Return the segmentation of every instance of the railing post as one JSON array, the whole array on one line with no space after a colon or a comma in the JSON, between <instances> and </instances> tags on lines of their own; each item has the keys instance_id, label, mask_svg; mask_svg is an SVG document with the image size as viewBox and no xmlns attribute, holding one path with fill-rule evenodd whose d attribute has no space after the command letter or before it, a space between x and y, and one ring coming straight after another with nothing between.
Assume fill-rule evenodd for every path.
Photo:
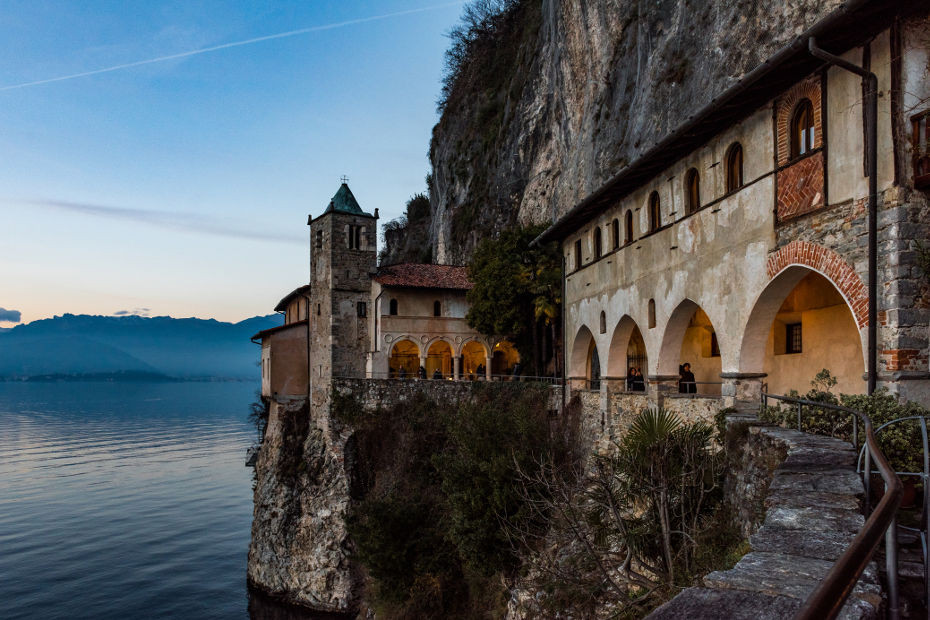
<instances>
[{"instance_id":1,"label":"railing post","mask_svg":"<svg viewBox=\"0 0 930 620\"><path fill-rule=\"evenodd\" d=\"M867 440L864 447L864 477L863 481L865 493L865 514L867 518L871 512L871 494L870 490L871 486L871 453Z\"/></svg>"},{"instance_id":2,"label":"railing post","mask_svg":"<svg viewBox=\"0 0 930 620\"><path fill-rule=\"evenodd\" d=\"M797 405L797 430L800 432L802 429L802 407L800 401Z\"/></svg>"},{"instance_id":3,"label":"railing post","mask_svg":"<svg viewBox=\"0 0 930 620\"><path fill-rule=\"evenodd\" d=\"M858 415L852 415L853 427L853 443L854 449L858 451L859 448L858 443Z\"/></svg>"},{"instance_id":4,"label":"railing post","mask_svg":"<svg viewBox=\"0 0 930 620\"><path fill-rule=\"evenodd\" d=\"M888 603L887 618L890 620L899 620L898 570L897 552L898 554L896 516L892 518L885 535L886 543L886 566L888 593ZM887 483L885 486L887 493Z\"/></svg>"}]
</instances>

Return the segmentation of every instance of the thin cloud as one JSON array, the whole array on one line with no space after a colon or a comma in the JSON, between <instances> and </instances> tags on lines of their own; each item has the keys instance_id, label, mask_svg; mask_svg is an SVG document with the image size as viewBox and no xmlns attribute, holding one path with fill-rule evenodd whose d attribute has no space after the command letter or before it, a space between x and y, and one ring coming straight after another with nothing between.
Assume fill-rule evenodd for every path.
<instances>
[{"instance_id":1,"label":"thin cloud","mask_svg":"<svg viewBox=\"0 0 930 620\"><path fill-rule=\"evenodd\" d=\"M132 316L149 317L150 309L148 308L137 308L133 310L119 310L113 313L113 315L118 317L127 316Z\"/></svg>"},{"instance_id":2,"label":"thin cloud","mask_svg":"<svg viewBox=\"0 0 930 620\"><path fill-rule=\"evenodd\" d=\"M8 310L0 307L0 322L21 323L21 312L16 310Z\"/></svg>"},{"instance_id":3,"label":"thin cloud","mask_svg":"<svg viewBox=\"0 0 930 620\"><path fill-rule=\"evenodd\" d=\"M249 229L219 218L189 213L161 211L156 210L91 204L57 200L27 200L22 202L38 207L111 219L136 222L155 227L184 232L203 234L256 241L264 241L305 245L305 239L299 235L286 235Z\"/></svg>"},{"instance_id":4,"label":"thin cloud","mask_svg":"<svg viewBox=\"0 0 930 620\"><path fill-rule=\"evenodd\" d=\"M0 91L5 91L58 82L107 73L157 63L185 58L202 54L269 41L355 25L440 9L463 4L463 0L458 1L372 16L328 24L304 28L233 42L142 60L115 65L108 67L61 76L13 84L0 87Z\"/></svg>"}]
</instances>

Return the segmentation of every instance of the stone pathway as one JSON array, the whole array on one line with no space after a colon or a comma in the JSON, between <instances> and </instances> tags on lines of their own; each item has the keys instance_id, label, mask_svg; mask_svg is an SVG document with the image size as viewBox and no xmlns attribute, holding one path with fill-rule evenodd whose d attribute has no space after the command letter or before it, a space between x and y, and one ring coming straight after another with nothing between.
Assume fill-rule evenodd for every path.
<instances>
[{"instance_id":1,"label":"stone pathway","mask_svg":"<svg viewBox=\"0 0 930 620\"><path fill-rule=\"evenodd\" d=\"M762 434L769 440L787 448L787 458L775 470L765 501L766 514L761 528L750 537L751 551L730 570L713 572L705 577L703 585L686 589L648 616L651 620L710 618L758 620L790 618L799 610L803 602L824 577L864 524L860 506L865 491L855 470L856 453L850 444L840 440L774 427L753 426L748 431ZM874 561L867 568L839 616L846 619L878 618L882 603L882 591Z\"/></svg>"}]
</instances>

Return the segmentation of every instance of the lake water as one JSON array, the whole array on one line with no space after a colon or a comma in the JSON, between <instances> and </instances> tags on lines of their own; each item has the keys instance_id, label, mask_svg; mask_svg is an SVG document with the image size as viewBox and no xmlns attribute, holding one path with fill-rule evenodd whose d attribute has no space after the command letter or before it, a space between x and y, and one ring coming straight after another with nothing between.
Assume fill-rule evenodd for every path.
<instances>
[{"instance_id":1,"label":"lake water","mask_svg":"<svg viewBox=\"0 0 930 620\"><path fill-rule=\"evenodd\" d=\"M258 385L244 383L0 383L0 618L249 618L305 618L309 616L248 595L246 584L246 562L252 510L252 470L244 466L245 453L256 435L246 416Z\"/></svg>"}]
</instances>

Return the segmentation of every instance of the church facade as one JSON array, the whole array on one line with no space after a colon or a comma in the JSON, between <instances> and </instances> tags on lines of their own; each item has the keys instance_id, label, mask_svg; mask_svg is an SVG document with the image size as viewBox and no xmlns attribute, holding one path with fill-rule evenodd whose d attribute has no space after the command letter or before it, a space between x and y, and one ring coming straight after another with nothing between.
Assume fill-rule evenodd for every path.
<instances>
[{"instance_id":1,"label":"church facade","mask_svg":"<svg viewBox=\"0 0 930 620\"><path fill-rule=\"evenodd\" d=\"M695 376L697 394L737 401L754 399L762 392L807 391L814 376L825 368L838 380L837 392L862 393L868 389L871 352L874 348L874 382L908 399L929 403L930 274L922 253L930 237L930 132L930 28L926 8L914 10L914 3L861 3L855 11L837 10L714 100L546 230L538 241L558 240L564 256L566 360L567 378L574 388L624 392L630 368L641 368L651 398L677 390L681 366L687 362ZM868 82L842 65L843 60L874 74L877 82L876 144L870 149ZM874 344L870 345L869 276L875 280ZM870 180L876 185L875 224L870 233ZM841 56L839 63L819 50Z\"/></svg>"},{"instance_id":2,"label":"church facade","mask_svg":"<svg viewBox=\"0 0 930 620\"><path fill-rule=\"evenodd\" d=\"M471 286L464 266L421 264L377 265L377 215L363 211L346 183L342 184L322 214L308 219L310 230L310 282L295 289L281 300L274 309L284 315L284 325L257 333L252 339L262 345L262 394L264 398L326 400L332 379L406 379L489 380L509 377L520 358L514 347L506 340L486 337L468 326L465 316L469 306L465 296Z\"/></svg>"}]
</instances>

